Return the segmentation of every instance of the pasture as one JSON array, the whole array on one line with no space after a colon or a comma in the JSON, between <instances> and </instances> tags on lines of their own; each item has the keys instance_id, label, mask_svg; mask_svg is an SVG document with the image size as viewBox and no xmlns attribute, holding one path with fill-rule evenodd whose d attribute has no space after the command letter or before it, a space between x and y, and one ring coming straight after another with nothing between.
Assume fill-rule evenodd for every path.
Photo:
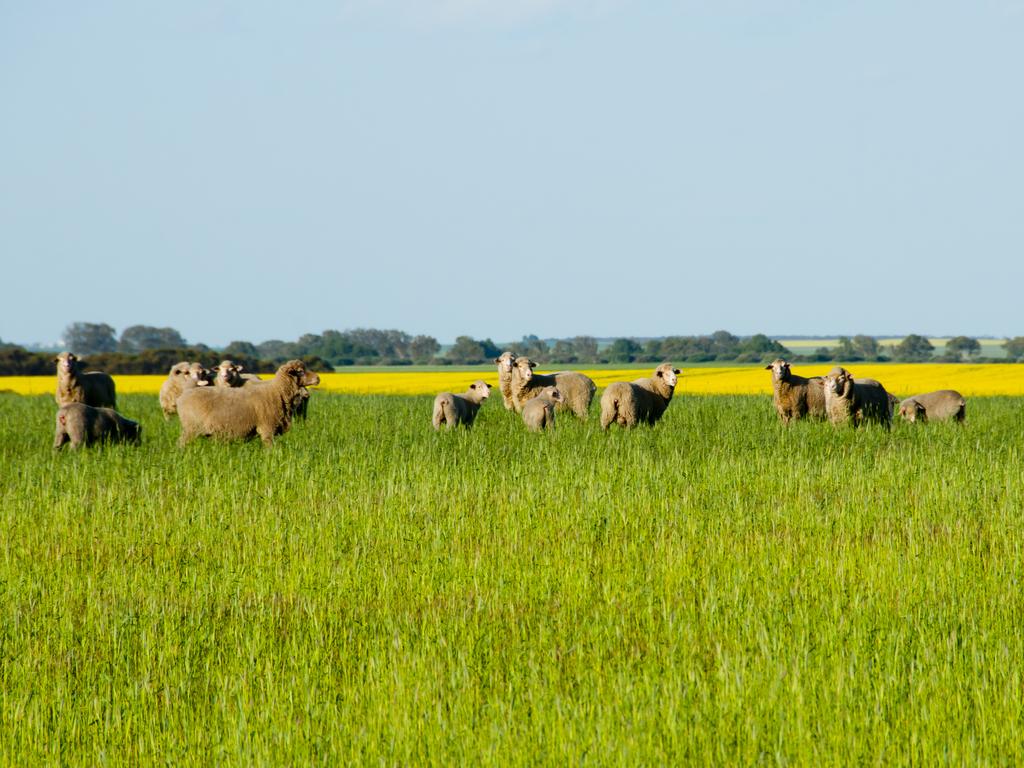
<instances>
[{"instance_id":1,"label":"pasture","mask_svg":"<svg viewBox=\"0 0 1024 768\"><path fill-rule=\"evenodd\" d=\"M1022 399L977 397L968 405L968 424L840 430L812 422L780 427L767 396L693 396L685 374L676 399L658 427L601 433L594 410L587 424L561 417L553 434L528 434L496 396L483 407L474 430L435 434L429 427L431 396L315 395L308 423L300 422L273 447L203 443L177 450L177 422L164 423L153 395L121 394L118 409L143 423L143 445L52 454L53 398L0 395L0 758L5 764L322 763L530 765L712 763L858 764L1017 763L1024 761L1024 643Z\"/></svg>"}]
</instances>

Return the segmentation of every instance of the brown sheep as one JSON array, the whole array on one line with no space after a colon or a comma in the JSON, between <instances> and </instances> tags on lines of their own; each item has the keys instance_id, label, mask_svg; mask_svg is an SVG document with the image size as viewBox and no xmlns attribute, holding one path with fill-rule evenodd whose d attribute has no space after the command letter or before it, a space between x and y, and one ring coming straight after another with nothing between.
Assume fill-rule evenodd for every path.
<instances>
[{"instance_id":1,"label":"brown sheep","mask_svg":"<svg viewBox=\"0 0 1024 768\"><path fill-rule=\"evenodd\" d=\"M659 420L670 403L681 371L670 364L664 363L656 368L652 377L639 379L629 382L613 382L603 392L601 400L601 428L606 429L614 422L628 429L642 423L653 425Z\"/></svg>"},{"instance_id":2,"label":"brown sheep","mask_svg":"<svg viewBox=\"0 0 1024 768\"><path fill-rule=\"evenodd\" d=\"M868 422L878 422L888 430L891 425L892 408L889 394L878 381L871 379L856 379L844 368L836 366L825 376L824 387L828 419L834 424L852 423L855 427Z\"/></svg>"},{"instance_id":3,"label":"brown sheep","mask_svg":"<svg viewBox=\"0 0 1024 768\"><path fill-rule=\"evenodd\" d=\"M111 408L98 408L77 402L64 405L58 410L53 448L58 451L65 443L70 442L71 449L76 449L83 445L90 445L100 442L123 442L137 445L141 444L141 426L136 422L123 417Z\"/></svg>"},{"instance_id":4,"label":"brown sheep","mask_svg":"<svg viewBox=\"0 0 1024 768\"><path fill-rule=\"evenodd\" d=\"M57 386L55 397L58 407L71 403L84 403L91 406L116 408L116 395L114 381L108 374L96 371L82 372L79 358L71 352L63 352L54 359L57 364Z\"/></svg>"},{"instance_id":5,"label":"brown sheep","mask_svg":"<svg viewBox=\"0 0 1024 768\"><path fill-rule=\"evenodd\" d=\"M517 357L512 368L511 391L515 410L521 413L525 403L540 393L544 388L554 386L558 388L564 400L557 406L559 410L570 411L583 420L587 418L590 404L596 391L596 386L590 378L580 373L567 371L550 374L534 374L533 369L537 365L527 357Z\"/></svg>"},{"instance_id":6,"label":"brown sheep","mask_svg":"<svg viewBox=\"0 0 1024 768\"><path fill-rule=\"evenodd\" d=\"M952 390L941 390L913 396L901 402L899 408L899 415L911 423L919 422L938 421L952 419L962 424L965 418L966 401L959 392Z\"/></svg>"},{"instance_id":7,"label":"brown sheep","mask_svg":"<svg viewBox=\"0 0 1024 768\"><path fill-rule=\"evenodd\" d=\"M504 351L500 356L495 359L498 369L499 386L503 399L504 406L508 410L515 410L512 392L512 373L517 357L515 353L510 351Z\"/></svg>"},{"instance_id":8,"label":"brown sheep","mask_svg":"<svg viewBox=\"0 0 1024 768\"><path fill-rule=\"evenodd\" d=\"M472 426L478 411L483 402L489 397L491 386L482 380L477 380L470 385L466 392L459 395L448 392L439 393L435 398L433 409L432 424L435 430L439 429L443 423L448 429L461 425L468 427Z\"/></svg>"},{"instance_id":9,"label":"brown sheep","mask_svg":"<svg viewBox=\"0 0 1024 768\"><path fill-rule=\"evenodd\" d=\"M159 400L165 419L169 420L171 416L177 412L176 405L177 399L183 390L186 381L192 381L197 386L207 386L210 382L209 372L199 362L192 362L182 361L171 367L167 378L160 388Z\"/></svg>"},{"instance_id":10,"label":"brown sheep","mask_svg":"<svg viewBox=\"0 0 1024 768\"><path fill-rule=\"evenodd\" d=\"M791 373L789 362L782 359L777 359L764 368L772 371L773 401L778 414L784 424L788 424L791 420L805 418L826 418L825 401L822 376L807 378Z\"/></svg>"},{"instance_id":11,"label":"brown sheep","mask_svg":"<svg viewBox=\"0 0 1024 768\"><path fill-rule=\"evenodd\" d=\"M246 440L259 436L265 445L271 445L275 436L287 432L291 426L293 403L300 388L319 384L319 375L308 371L301 360L292 360L282 365L271 380L260 385L233 388L197 387L184 391L179 398L177 405L181 428L179 445L184 446L200 435L223 439Z\"/></svg>"},{"instance_id":12,"label":"brown sheep","mask_svg":"<svg viewBox=\"0 0 1024 768\"><path fill-rule=\"evenodd\" d=\"M528 429L532 431L541 431L555 426L555 407L564 400L560 391L555 387L545 387L538 395L525 403L522 410L522 418Z\"/></svg>"}]
</instances>

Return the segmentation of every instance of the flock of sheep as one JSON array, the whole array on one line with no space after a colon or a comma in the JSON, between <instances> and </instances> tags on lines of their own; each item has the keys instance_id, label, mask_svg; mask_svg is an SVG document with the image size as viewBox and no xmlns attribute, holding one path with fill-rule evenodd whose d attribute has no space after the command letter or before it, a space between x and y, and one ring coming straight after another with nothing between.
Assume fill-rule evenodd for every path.
<instances>
[{"instance_id":1,"label":"flock of sheep","mask_svg":"<svg viewBox=\"0 0 1024 768\"><path fill-rule=\"evenodd\" d=\"M319 375L307 370L302 360L292 360L281 366L272 379L265 381L252 374L243 374L243 367L225 359L216 369L206 369L200 363L181 362L173 366L160 391L160 403L166 420L176 413L181 425L179 444L183 446L200 436L242 440L258 437L267 445L290 428L293 416L306 417L310 395L308 387L319 384ZM115 386L112 378L104 372L82 370L77 356L65 351L57 357L57 388L55 396L58 406L54 448L59 449L67 442L73 448L103 441L140 443L141 425L117 413Z\"/></svg>"},{"instance_id":2,"label":"flock of sheep","mask_svg":"<svg viewBox=\"0 0 1024 768\"><path fill-rule=\"evenodd\" d=\"M319 376L296 359L282 365L270 381L244 372L242 366L227 359L211 370L195 362L181 362L172 366L158 396L166 420L177 413L181 427L179 444L184 446L199 436L243 440L258 437L267 445L290 428L293 417L306 418L311 387L319 384ZM771 371L774 405L783 424L802 418L826 419L834 424L878 423L889 429L897 402L899 415L911 422L953 419L964 422L966 402L959 393L949 389L918 395L899 402L875 379L855 379L846 369L836 366L827 375L807 378L793 374L787 361L778 359L765 368ZM57 356L57 413L54 449L69 443L72 448L103 441L140 443L141 425L117 413L114 381L107 373L83 370L76 355L66 351ZM592 379L578 372L534 373L536 362L507 351L495 359L504 407L520 414L527 429L538 431L554 426L556 411L570 412L585 420L597 388ZM640 424L655 425L670 404L681 370L667 363L658 366L651 377L609 384L600 399L600 423L603 430L615 423L627 429ZM490 395L491 385L478 379L463 393L442 392L434 399L432 427L472 426L480 406Z\"/></svg>"}]
</instances>

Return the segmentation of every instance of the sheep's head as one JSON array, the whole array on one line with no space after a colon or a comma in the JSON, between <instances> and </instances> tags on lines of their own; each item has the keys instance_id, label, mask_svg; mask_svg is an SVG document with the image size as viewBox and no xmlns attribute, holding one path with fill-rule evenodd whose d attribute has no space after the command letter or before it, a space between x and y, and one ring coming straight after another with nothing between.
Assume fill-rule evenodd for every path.
<instances>
[{"instance_id":1,"label":"sheep's head","mask_svg":"<svg viewBox=\"0 0 1024 768\"><path fill-rule=\"evenodd\" d=\"M512 351L504 351L500 356L496 358L494 362L498 365L499 372L502 372L510 374L516 362L517 357Z\"/></svg>"},{"instance_id":2,"label":"sheep's head","mask_svg":"<svg viewBox=\"0 0 1024 768\"><path fill-rule=\"evenodd\" d=\"M479 402L481 402L489 397L491 386L482 380L477 380L469 385L469 390L472 396Z\"/></svg>"},{"instance_id":3,"label":"sheep's head","mask_svg":"<svg viewBox=\"0 0 1024 768\"><path fill-rule=\"evenodd\" d=\"M668 363L663 363L656 368L654 374L655 378L660 378L668 387L673 388L676 386L681 370Z\"/></svg>"},{"instance_id":4,"label":"sheep's head","mask_svg":"<svg viewBox=\"0 0 1024 768\"><path fill-rule=\"evenodd\" d=\"M538 364L526 357L517 357L514 362L515 367L523 381L528 382L533 378L533 369Z\"/></svg>"},{"instance_id":5,"label":"sheep's head","mask_svg":"<svg viewBox=\"0 0 1024 768\"><path fill-rule=\"evenodd\" d=\"M215 376L214 372L206 368L199 362L186 363L187 369L188 377L194 381L198 386L205 386L213 383Z\"/></svg>"},{"instance_id":6,"label":"sheep's head","mask_svg":"<svg viewBox=\"0 0 1024 768\"><path fill-rule=\"evenodd\" d=\"M775 360L764 368L772 371L772 376L773 380L782 381L787 381L790 377L790 364L783 359L780 358Z\"/></svg>"},{"instance_id":7,"label":"sheep's head","mask_svg":"<svg viewBox=\"0 0 1024 768\"><path fill-rule=\"evenodd\" d=\"M545 397L553 402L559 403L564 402L564 396L556 387L552 386L546 387L541 391L541 397Z\"/></svg>"},{"instance_id":8,"label":"sheep's head","mask_svg":"<svg viewBox=\"0 0 1024 768\"><path fill-rule=\"evenodd\" d=\"M61 371L70 373L74 371L78 362L78 358L74 353L68 352L61 352L55 359L59 373Z\"/></svg>"},{"instance_id":9,"label":"sheep's head","mask_svg":"<svg viewBox=\"0 0 1024 768\"><path fill-rule=\"evenodd\" d=\"M824 387L826 394L835 396L841 398L846 398L852 394L853 382L853 377L847 370L839 366L835 366L824 378Z\"/></svg>"},{"instance_id":10,"label":"sheep's head","mask_svg":"<svg viewBox=\"0 0 1024 768\"><path fill-rule=\"evenodd\" d=\"M189 376L191 372L190 365L188 362L179 362L171 367L169 371L169 378L180 379Z\"/></svg>"},{"instance_id":11,"label":"sheep's head","mask_svg":"<svg viewBox=\"0 0 1024 768\"><path fill-rule=\"evenodd\" d=\"M243 366L235 363L230 360L224 360L214 369L216 373L215 377L218 383L224 386L236 386L241 379L241 371L244 370Z\"/></svg>"},{"instance_id":12,"label":"sheep's head","mask_svg":"<svg viewBox=\"0 0 1024 768\"><path fill-rule=\"evenodd\" d=\"M923 422L927 420L925 407L918 401L913 398L909 398L901 403L899 409L900 416L911 423L915 423L919 420Z\"/></svg>"},{"instance_id":13,"label":"sheep's head","mask_svg":"<svg viewBox=\"0 0 1024 768\"><path fill-rule=\"evenodd\" d=\"M287 362L280 367L277 372L277 376L287 376L292 378L299 387L305 387L318 385L321 381L319 375L306 369L305 363L296 359Z\"/></svg>"}]
</instances>

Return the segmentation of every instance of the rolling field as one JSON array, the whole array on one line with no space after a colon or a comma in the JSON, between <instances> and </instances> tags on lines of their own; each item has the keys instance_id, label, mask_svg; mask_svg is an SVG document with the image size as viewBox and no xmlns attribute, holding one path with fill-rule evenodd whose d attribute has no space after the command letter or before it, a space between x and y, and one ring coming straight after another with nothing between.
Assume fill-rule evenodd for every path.
<instances>
[{"instance_id":1,"label":"rolling field","mask_svg":"<svg viewBox=\"0 0 1024 768\"><path fill-rule=\"evenodd\" d=\"M528 434L496 397L484 406L473 431L433 434L430 396L314 394L310 415L268 451L257 444L176 446L177 423L164 423L153 395L121 394L120 411L143 422L144 445L52 454L53 398L0 395L0 759L5 764L555 764L1018 764L1024 761L1024 398L987 397L968 402L968 424L848 431L805 422L783 430L765 395L693 395L685 375L680 393L657 428L601 433L594 412L585 425L562 417L554 434Z\"/></svg>"}]
</instances>

